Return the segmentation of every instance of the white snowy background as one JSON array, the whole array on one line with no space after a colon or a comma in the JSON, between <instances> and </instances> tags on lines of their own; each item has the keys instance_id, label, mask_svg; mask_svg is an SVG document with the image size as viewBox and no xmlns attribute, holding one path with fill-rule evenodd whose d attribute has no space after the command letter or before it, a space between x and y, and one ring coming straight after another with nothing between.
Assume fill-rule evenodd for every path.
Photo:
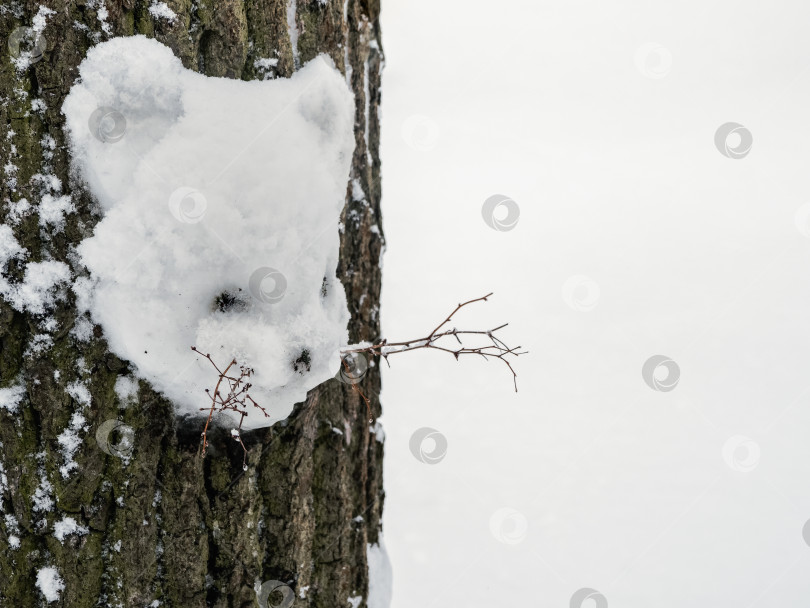
<instances>
[{"instance_id":1,"label":"white snowy background","mask_svg":"<svg viewBox=\"0 0 810 608\"><path fill-rule=\"evenodd\" d=\"M386 56L383 105L384 224L387 240L382 313L385 335L391 339L421 337L460 301L494 291L496 298L465 313L466 325L482 328L509 321L508 339L532 351L517 362L519 394L498 362L454 361L446 354L421 351L393 358L382 388L386 442L384 532L394 571L394 608L456 606L569 606L572 594L585 586L599 591L611 608L707 606L757 608L805 605L810 594L810 550L801 533L810 516L810 223L810 120L810 5L794 1L572 2L386 0L382 18ZM642 364L657 354L669 356L680 366L680 381L672 392L655 392L641 379ZM515 229L498 233L483 222L480 207L494 193L515 199L521 214ZM447 439L447 454L438 464L422 464L410 453L409 438L420 427L433 427ZM730 120L746 126L754 144L745 158L728 159L715 148L715 131ZM599 296L590 310L563 296L563 286L573 275L590 278L573 297Z\"/></svg>"}]
</instances>

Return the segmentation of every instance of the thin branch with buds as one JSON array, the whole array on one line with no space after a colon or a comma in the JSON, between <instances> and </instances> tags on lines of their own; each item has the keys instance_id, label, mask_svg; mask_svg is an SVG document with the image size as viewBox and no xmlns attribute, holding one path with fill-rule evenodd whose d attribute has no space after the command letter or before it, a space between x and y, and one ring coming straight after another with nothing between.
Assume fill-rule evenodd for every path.
<instances>
[{"instance_id":1,"label":"thin branch with buds","mask_svg":"<svg viewBox=\"0 0 810 608\"><path fill-rule=\"evenodd\" d=\"M241 415L238 427L231 430L231 435L243 447L243 469L247 469L247 449L242 441L240 432L244 418L248 415L247 406L258 408L266 417L270 417L266 410L252 399L248 392L252 385L249 380L255 370L239 365L239 376L230 370L238 365L234 358L223 370L214 362L210 354L204 354L193 345L191 349L208 360L218 373L219 377L213 392L208 389L204 389L211 400L210 407L200 408L201 411L208 411L208 415L202 435L202 456L204 457L208 446L207 435L208 429L215 412L229 410L233 411ZM227 389L222 385L227 383Z\"/></svg>"},{"instance_id":2,"label":"thin branch with buds","mask_svg":"<svg viewBox=\"0 0 810 608\"><path fill-rule=\"evenodd\" d=\"M517 375L508 357L516 357L527 352L519 350L520 346L512 348L494 334L508 325L504 324L489 330L473 330L445 329L461 309L475 303L489 300L490 294L461 303L437 326L424 338L402 342L390 342L383 340L377 344L341 349L341 379L351 384L353 390L359 394L366 406L369 422L373 422L370 401L358 384L365 375L368 363L364 357L355 356L361 354L383 357L388 364L388 357L394 354L425 348L451 353L457 361L461 355L478 355L486 360L497 359L503 362L512 373L515 389L517 393ZM223 369L216 364L210 354L204 354L192 345L192 350L209 361L219 375L213 391L205 389L211 401L210 406L199 409L209 412L202 435L202 457L208 446L207 433L215 412L229 410L241 415L238 427L231 430L231 435L243 448L243 468L247 470L247 449L242 440L240 433L244 419L248 414L248 407L256 407L268 418L268 412L252 399L249 392L252 385L249 381L255 370L241 365L234 359ZM465 346L462 340L473 336L486 336L491 343L480 346ZM452 347L439 341L452 337L458 343L458 347Z\"/></svg>"},{"instance_id":3,"label":"thin branch with buds","mask_svg":"<svg viewBox=\"0 0 810 608\"><path fill-rule=\"evenodd\" d=\"M366 353L384 358L389 365L388 356L395 354L425 348L430 348L450 353L458 360L461 355L478 355L487 360L492 358L501 360L508 368L512 374L516 393L517 391L516 373L507 357L512 356L516 357L527 352L519 350L520 346L509 348L495 333L509 324L504 324L489 330L460 330L455 327L441 331L446 326L451 323L454 316L464 307L481 301L486 301L494 293L490 293L484 296L461 303L425 338L400 342L389 342L385 340L373 345L341 350L342 354L347 355L353 353ZM477 347L465 346L462 340L464 336L485 336L493 343ZM458 349L437 343L441 340L453 336L459 345Z\"/></svg>"}]
</instances>

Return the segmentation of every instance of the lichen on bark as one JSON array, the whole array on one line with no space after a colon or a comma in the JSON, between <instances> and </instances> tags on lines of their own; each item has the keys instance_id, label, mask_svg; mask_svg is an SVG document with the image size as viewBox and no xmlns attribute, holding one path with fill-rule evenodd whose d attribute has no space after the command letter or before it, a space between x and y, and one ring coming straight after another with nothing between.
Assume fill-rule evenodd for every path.
<instances>
[{"instance_id":1,"label":"lichen on bark","mask_svg":"<svg viewBox=\"0 0 810 608\"><path fill-rule=\"evenodd\" d=\"M0 409L0 559L0 606L40 606L46 603L35 582L38 569L53 565L65 583L56 607L147 606L156 600L163 606L256 606L255 583L278 579L296 590L295 606L344 607L349 596L367 597L366 545L378 541L382 505L382 445L371 431L365 405L351 386L332 380L313 390L289 418L267 429L242 434L249 451L249 470L242 471L242 448L221 429L212 431L207 458L199 458L201 419L176 419L171 404L140 381L135 403L124 405L114 387L119 376L132 376L130 366L108 351L100 326L79 340L81 320L73 292L65 289L52 314L56 326L43 327L42 319L0 300L0 389L21 383L26 390L16 412ZM91 234L100 214L90 195L70 174L70 159L60 109L89 47L112 36L150 35L170 47L187 68L212 76L247 79L287 77L296 69L285 3L279 0L165 0L176 20L157 19L148 11L152 0L27 0L8 3L0 9L0 37L4 42L16 27L29 26L42 4L53 9L43 33L48 44L42 59L20 72L6 52L0 63L0 168L0 223L11 223L16 240L31 253L27 261L58 260L69 264L75 279L83 274L72 247ZM351 313L350 340L373 340L379 336L380 255L383 245L380 217L379 119L381 55L378 3L362 0L296 1L298 66L324 51L347 76L356 99L356 146L342 223L339 271ZM14 205L25 198L34 206L42 194L35 175L56 175L76 206L61 231L40 227L36 208L13 223ZM100 450L93 435L101 422L115 418L135 429L131 458L119 458ZM86 421L77 433L83 441L72 457L77 467L64 477L65 453L59 439L79 410ZM375 417L380 414L378 368L372 367L362 383ZM52 534L55 521L70 516L88 531L59 540ZM23 263L12 260L5 274L17 281L22 277ZM88 388L89 405L71 386L76 382ZM53 502L51 511L37 509L37 500ZM365 195L353 197L352 179Z\"/></svg>"}]
</instances>

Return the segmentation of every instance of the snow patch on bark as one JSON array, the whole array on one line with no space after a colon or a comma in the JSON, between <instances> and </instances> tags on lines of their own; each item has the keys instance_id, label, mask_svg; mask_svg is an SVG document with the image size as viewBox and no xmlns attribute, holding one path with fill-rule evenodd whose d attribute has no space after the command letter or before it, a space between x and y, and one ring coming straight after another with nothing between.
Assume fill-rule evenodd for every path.
<instances>
[{"instance_id":1,"label":"snow patch on bark","mask_svg":"<svg viewBox=\"0 0 810 608\"><path fill-rule=\"evenodd\" d=\"M60 576L56 568L48 566L40 569L37 573L37 579L36 584L44 596L47 602L50 603L60 600L61 591L65 588L64 582Z\"/></svg>"},{"instance_id":2,"label":"snow patch on bark","mask_svg":"<svg viewBox=\"0 0 810 608\"><path fill-rule=\"evenodd\" d=\"M299 33L297 23L297 0L288 0L287 9L287 20L289 40L291 45L295 68L299 65L299 56L298 43Z\"/></svg>"},{"instance_id":3,"label":"snow patch on bark","mask_svg":"<svg viewBox=\"0 0 810 608\"><path fill-rule=\"evenodd\" d=\"M25 394L25 387L20 384L17 384L10 387L0 388L0 409L4 409L13 414L18 412L20 402L21 402Z\"/></svg>"},{"instance_id":4,"label":"snow patch on bark","mask_svg":"<svg viewBox=\"0 0 810 608\"><path fill-rule=\"evenodd\" d=\"M116 394L119 400L119 406L124 407L137 400L138 384L136 379L126 376L121 376L119 375L116 380L114 388Z\"/></svg>"},{"instance_id":5,"label":"snow patch on bark","mask_svg":"<svg viewBox=\"0 0 810 608\"><path fill-rule=\"evenodd\" d=\"M148 10L154 19L164 19L170 22L174 22L177 18L177 14L169 8L166 2L160 2L156 0L153 0Z\"/></svg>"},{"instance_id":6,"label":"snow patch on bark","mask_svg":"<svg viewBox=\"0 0 810 608\"><path fill-rule=\"evenodd\" d=\"M74 518L66 516L61 520L54 523L54 535L62 544L69 535L85 535L89 533L89 529L85 526L78 524Z\"/></svg>"},{"instance_id":7,"label":"snow patch on bark","mask_svg":"<svg viewBox=\"0 0 810 608\"><path fill-rule=\"evenodd\" d=\"M58 288L70 280L70 271L66 263L50 260L48 261L28 263L25 268L24 277L22 283L11 283L4 277L0 276L0 294L12 307L21 312L27 311L34 314L45 314L53 305L58 294Z\"/></svg>"},{"instance_id":8,"label":"snow patch on bark","mask_svg":"<svg viewBox=\"0 0 810 608\"><path fill-rule=\"evenodd\" d=\"M106 212L93 234L76 249L92 276L75 285L80 308L88 308L94 322L102 326L113 353L135 364L138 374L175 403L180 414L197 414L207 403L204 389L213 386L216 376L208 362L197 358L189 349L193 344L225 366L232 358L255 370L251 394L272 417L251 411L244 428L264 427L286 416L311 388L334 376L339 368L338 349L347 342L348 312L343 288L336 276L339 247L338 224L346 193L353 148L354 99L329 57L318 57L289 79L248 82L206 77L185 69L167 46L141 36L112 39L91 49L80 67L81 81L74 85L63 106L72 147L74 167ZM311 368L301 374L292 364L307 350ZM330 288L325 296L320 292L325 279Z\"/></svg>"},{"instance_id":9,"label":"snow patch on bark","mask_svg":"<svg viewBox=\"0 0 810 608\"><path fill-rule=\"evenodd\" d=\"M4 274L10 261L16 259L22 260L30 253L17 242L10 225L2 224L0 228L0 296L9 303L12 307L21 312L27 311L36 314L43 314L53 305L59 287L70 279L70 269L62 262L48 260L40 262L26 263L22 282L10 282Z\"/></svg>"}]
</instances>

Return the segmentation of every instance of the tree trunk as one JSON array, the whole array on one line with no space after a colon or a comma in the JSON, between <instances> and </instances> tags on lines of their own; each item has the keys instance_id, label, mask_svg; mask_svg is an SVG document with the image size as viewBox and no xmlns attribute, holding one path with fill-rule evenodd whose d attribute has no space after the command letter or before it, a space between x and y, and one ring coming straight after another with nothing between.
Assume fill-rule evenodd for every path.
<instances>
[{"instance_id":1,"label":"tree trunk","mask_svg":"<svg viewBox=\"0 0 810 608\"><path fill-rule=\"evenodd\" d=\"M249 467L242 471L242 448L220 429L209 433L210 447L204 460L199 454L202 420L175 418L172 405L141 380L135 404L124 408L115 386L118 377L132 372L127 362L109 352L100 326L86 342L76 338L77 308L74 294L67 289L49 316L19 311L0 298L0 389L6 388L6 408L0 410L0 606L249 607L258 605L257 586L276 580L293 589L296 607L366 606L368 587L367 545L379 542L382 501L382 439L370 423L365 404L350 385L332 380L313 390L285 421L242 435L249 452ZM42 32L47 44L41 59L22 72L16 69L8 52L0 63L0 156L3 176L0 224L11 226L17 241L31 253L26 261L59 260L69 265L73 279L86 274L71 251L99 221L88 192L70 178L70 162L61 107L89 47L110 37L146 34L169 46L188 68L213 76L246 79L285 77L320 53L327 53L346 74L356 98L356 146L344 210L339 269L351 314L350 339L354 342L378 338L381 269L379 122L381 56L378 0L202 0L165 0L178 17L173 22L149 13L156 0L23 0L0 6L0 37L4 42L18 26L30 27L42 3L54 10ZM63 230L44 239L36 208L42 193L39 175L57 175L76 207ZM133 428L134 450L129 459L97 443L98 428L111 419ZM372 367L361 385L371 400L372 418L379 416L379 367ZM65 477L61 470L71 458L64 431L72 428L81 440L72 457L78 466ZM64 583L58 599L51 602L42 589L49 571ZM4 275L15 282L22 278L23 266L12 259ZM15 409L8 389L21 384L25 388ZM360 180L366 200L352 196L352 179ZM257 58L278 57L276 67L253 65ZM34 207L13 222L23 198ZM60 535L67 517L77 522L72 534ZM289 606L276 591L267 605ZM84 422L72 415L81 409Z\"/></svg>"}]
</instances>

